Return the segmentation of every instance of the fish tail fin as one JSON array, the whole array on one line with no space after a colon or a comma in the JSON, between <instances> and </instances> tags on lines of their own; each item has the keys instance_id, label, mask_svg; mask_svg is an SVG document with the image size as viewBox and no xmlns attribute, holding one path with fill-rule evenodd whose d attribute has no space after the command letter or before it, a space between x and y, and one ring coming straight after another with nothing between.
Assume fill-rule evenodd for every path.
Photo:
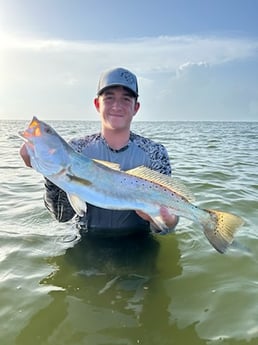
<instances>
[{"instance_id":1,"label":"fish tail fin","mask_svg":"<svg viewBox=\"0 0 258 345\"><path fill-rule=\"evenodd\" d=\"M216 250L221 253L224 253L228 247L233 241L234 234L240 226L244 224L242 218L232 214L220 211L210 210L206 210L210 215L210 221L206 222L203 225L204 229L204 233L209 241Z\"/></svg>"}]
</instances>

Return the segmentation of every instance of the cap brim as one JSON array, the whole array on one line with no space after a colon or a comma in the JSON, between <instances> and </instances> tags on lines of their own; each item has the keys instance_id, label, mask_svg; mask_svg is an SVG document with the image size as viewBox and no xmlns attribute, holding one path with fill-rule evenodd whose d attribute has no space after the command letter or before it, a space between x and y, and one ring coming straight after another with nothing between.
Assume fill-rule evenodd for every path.
<instances>
[{"instance_id":1,"label":"cap brim","mask_svg":"<svg viewBox=\"0 0 258 345\"><path fill-rule=\"evenodd\" d=\"M126 85L115 83L111 84L108 84L110 85L104 87L99 90L98 90L97 94L98 96L102 94L105 91L110 88L114 87L118 87L120 86L126 89L130 92L136 97L138 97L138 93L137 93L129 87Z\"/></svg>"}]
</instances>

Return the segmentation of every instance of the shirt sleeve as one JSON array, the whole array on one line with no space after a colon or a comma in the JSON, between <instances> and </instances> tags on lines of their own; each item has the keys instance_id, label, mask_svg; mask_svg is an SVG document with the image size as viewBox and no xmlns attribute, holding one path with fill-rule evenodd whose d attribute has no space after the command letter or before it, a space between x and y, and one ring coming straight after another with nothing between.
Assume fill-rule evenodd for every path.
<instances>
[{"instance_id":1,"label":"shirt sleeve","mask_svg":"<svg viewBox=\"0 0 258 345\"><path fill-rule=\"evenodd\" d=\"M171 175L172 170L171 168L169 156L167 150L164 145L156 142L150 139L136 134L131 132L130 138L134 141L136 145L142 149L146 154L149 160L149 165L147 166L151 169L159 172L166 175Z\"/></svg>"},{"instance_id":2,"label":"shirt sleeve","mask_svg":"<svg viewBox=\"0 0 258 345\"><path fill-rule=\"evenodd\" d=\"M172 170L171 167L170 161L167 150L166 149L163 145L159 144L155 144L153 147L152 151L150 152L150 156L151 164L150 168L159 172L166 175L171 175Z\"/></svg>"}]
</instances>

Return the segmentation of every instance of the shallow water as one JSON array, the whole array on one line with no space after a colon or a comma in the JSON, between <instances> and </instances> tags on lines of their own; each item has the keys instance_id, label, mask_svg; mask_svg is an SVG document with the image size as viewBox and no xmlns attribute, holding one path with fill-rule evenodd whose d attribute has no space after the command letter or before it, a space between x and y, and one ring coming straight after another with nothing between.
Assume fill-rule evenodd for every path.
<instances>
[{"instance_id":1,"label":"shallow water","mask_svg":"<svg viewBox=\"0 0 258 345\"><path fill-rule=\"evenodd\" d=\"M236 235L237 245L224 255L217 253L209 244L198 226L181 218L176 234L152 237L110 240L80 239L72 223L60 224L53 220L43 206L43 180L40 175L24 166L18 154L21 141L17 136L17 131L25 128L27 121L1 121L0 135L1 149L0 176L0 238L1 242L0 261L0 343L26 345L38 344L65 345L89 344L93 345L170 344L218 344L229 345L258 344L258 300L257 255L258 161L258 123L173 122L147 123L134 123L134 130L166 145L173 165L174 175L181 178L195 195L198 206L232 212L244 218L245 223ZM56 129L67 139L73 136L90 133L98 130L98 124L87 122L52 122Z\"/></svg>"}]
</instances>

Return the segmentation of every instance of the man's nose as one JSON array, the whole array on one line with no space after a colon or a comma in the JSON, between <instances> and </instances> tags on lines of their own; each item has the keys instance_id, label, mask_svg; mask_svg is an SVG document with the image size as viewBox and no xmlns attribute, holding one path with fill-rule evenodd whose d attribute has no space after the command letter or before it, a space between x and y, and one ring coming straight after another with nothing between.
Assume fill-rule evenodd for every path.
<instances>
[{"instance_id":1,"label":"man's nose","mask_svg":"<svg viewBox=\"0 0 258 345\"><path fill-rule=\"evenodd\" d=\"M115 99L112 104L112 107L115 108L122 108L122 101L119 99Z\"/></svg>"}]
</instances>

